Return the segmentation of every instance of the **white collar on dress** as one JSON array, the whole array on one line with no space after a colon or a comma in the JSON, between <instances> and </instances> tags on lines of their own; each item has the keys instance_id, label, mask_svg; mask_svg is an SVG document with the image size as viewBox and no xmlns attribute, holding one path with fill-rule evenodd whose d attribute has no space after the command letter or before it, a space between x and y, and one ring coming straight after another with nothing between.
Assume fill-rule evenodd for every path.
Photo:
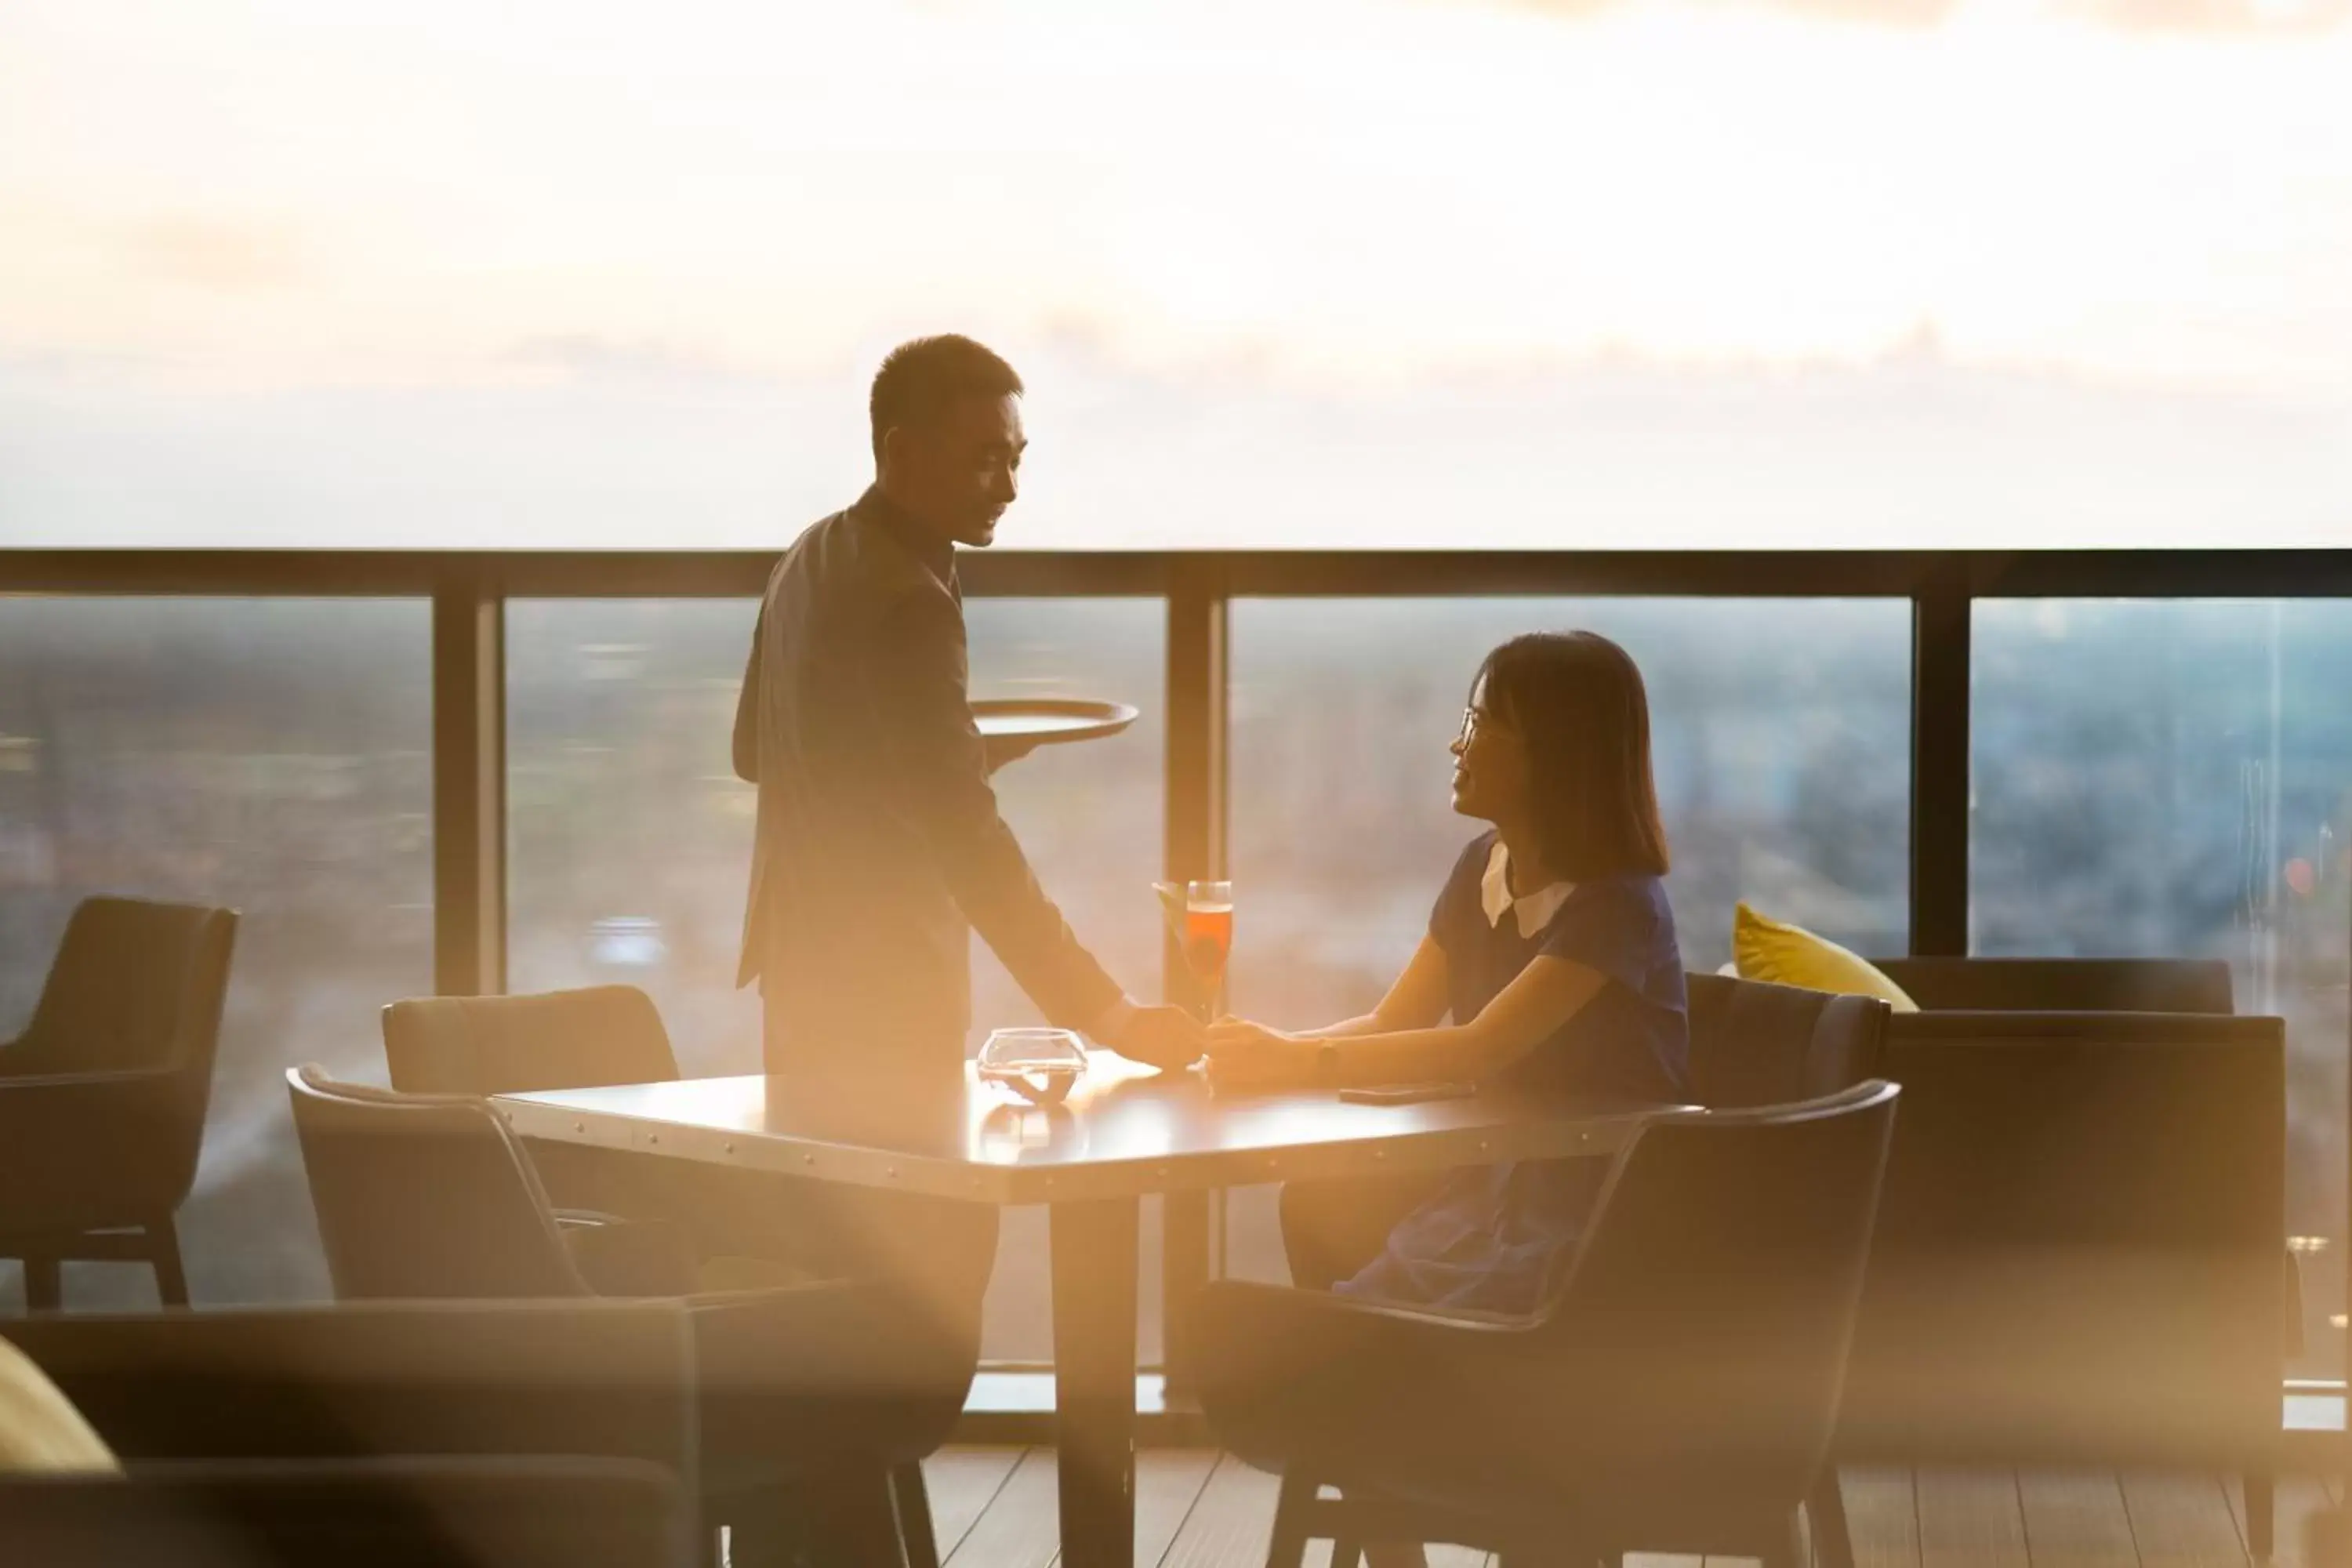
<instances>
[{"instance_id":1,"label":"white collar on dress","mask_svg":"<svg viewBox=\"0 0 2352 1568\"><path fill-rule=\"evenodd\" d=\"M1518 933L1524 939L1532 939L1548 925L1574 889L1574 883L1560 879L1515 900L1509 892L1507 849L1498 836L1493 846L1481 882L1481 906L1491 926L1498 926L1507 912L1516 912Z\"/></svg>"}]
</instances>

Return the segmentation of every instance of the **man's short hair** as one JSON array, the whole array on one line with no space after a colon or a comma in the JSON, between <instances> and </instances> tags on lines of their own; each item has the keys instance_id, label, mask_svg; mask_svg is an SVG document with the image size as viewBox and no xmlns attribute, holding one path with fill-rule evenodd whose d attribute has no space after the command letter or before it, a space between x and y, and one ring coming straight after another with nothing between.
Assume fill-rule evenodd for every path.
<instances>
[{"instance_id":1,"label":"man's short hair","mask_svg":"<svg viewBox=\"0 0 2352 1568\"><path fill-rule=\"evenodd\" d=\"M918 426L936 421L957 402L972 395L992 399L1024 394L1022 379L1005 360L977 342L955 333L914 339L895 348L885 359L872 384L869 404L872 445L876 458L880 458L885 434L892 427Z\"/></svg>"}]
</instances>

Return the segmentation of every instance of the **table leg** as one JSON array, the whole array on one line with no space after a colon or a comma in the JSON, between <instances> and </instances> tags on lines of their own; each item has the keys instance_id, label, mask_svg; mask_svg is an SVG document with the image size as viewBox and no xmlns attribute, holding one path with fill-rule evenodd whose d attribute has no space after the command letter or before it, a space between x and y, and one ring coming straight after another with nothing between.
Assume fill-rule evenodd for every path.
<instances>
[{"instance_id":1,"label":"table leg","mask_svg":"<svg viewBox=\"0 0 2352 1568\"><path fill-rule=\"evenodd\" d=\"M1137 1330L1139 1199L1124 1197L1054 1205L1050 1212L1061 1561L1070 1568L1132 1568L1134 1550L1134 1444Z\"/></svg>"},{"instance_id":2,"label":"table leg","mask_svg":"<svg viewBox=\"0 0 2352 1568\"><path fill-rule=\"evenodd\" d=\"M1163 1363L1168 1397L1190 1398L1194 1389L1194 1363L1190 1331L1194 1303L1213 1272L1212 1207L1221 1194L1205 1190L1171 1192L1162 1197L1162 1285Z\"/></svg>"}]
</instances>

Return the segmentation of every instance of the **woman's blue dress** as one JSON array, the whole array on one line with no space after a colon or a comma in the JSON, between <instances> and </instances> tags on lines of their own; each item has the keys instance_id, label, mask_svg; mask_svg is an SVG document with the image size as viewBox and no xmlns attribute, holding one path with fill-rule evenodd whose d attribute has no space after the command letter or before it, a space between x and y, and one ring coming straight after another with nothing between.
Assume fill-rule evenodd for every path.
<instances>
[{"instance_id":1,"label":"woman's blue dress","mask_svg":"<svg viewBox=\"0 0 2352 1568\"><path fill-rule=\"evenodd\" d=\"M1583 964L1607 978L1603 989L1556 1032L1510 1068L1505 1081L1539 1093L1676 1102L1685 1100L1688 1035L1685 980L1672 915L1661 879L1643 874L1600 877L1578 882L1538 931L1522 934L1515 908L1492 920L1481 890L1497 844L1491 830L1466 847L1435 902L1429 932L1447 958L1452 1017L1473 1019L1537 956L1550 955ZM1453 1173L1434 1194L1395 1225L1381 1255L1336 1290L1399 1301L1525 1314L1542 1304L1557 1266L1572 1249L1608 1170L1606 1159L1567 1159L1465 1168Z\"/></svg>"}]
</instances>

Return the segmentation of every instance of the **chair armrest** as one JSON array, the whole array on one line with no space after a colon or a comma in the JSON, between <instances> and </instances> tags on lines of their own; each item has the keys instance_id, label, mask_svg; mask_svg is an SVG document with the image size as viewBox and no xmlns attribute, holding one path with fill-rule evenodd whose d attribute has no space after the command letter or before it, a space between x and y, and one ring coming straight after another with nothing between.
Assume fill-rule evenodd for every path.
<instances>
[{"instance_id":1,"label":"chair armrest","mask_svg":"<svg viewBox=\"0 0 2352 1568\"><path fill-rule=\"evenodd\" d=\"M558 1212L560 1237L580 1274L598 1295L607 1297L679 1297L693 1293L697 1284L697 1260L686 1234L677 1226L661 1220L632 1221L580 1210Z\"/></svg>"},{"instance_id":2,"label":"chair armrest","mask_svg":"<svg viewBox=\"0 0 2352 1568\"><path fill-rule=\"evenodd\" d=\"M1422 1372L1441 1376L1468 1357L1515 1356L1528 1348L1535 1327L1528 1321L1480 1312L1457 1312L1368 1300L1322 1291L1222 1280L1206 1287L1196 1300L1194 1328L1201 1358L1202 1397L1214 1422L1217 1408L1254 1405L1270 1397L1313 1398L1313 1391L1344 1384L1376 1369L1378 1380L1395 1387Z\"/></svg>"},{"instance_id":3,"label":"chair armrest","mask_svg":"<svg viewBox=\"0 0 2352 1568\"><path fill-rule=\"evenodd\" d=\"M39 1366L124 1460L361 1457L385 1455L576 1455L646 1460L688 1477L696 1475L693 1348L677 1302L571 1300L556 1302L371 1302L312 1308L236 1309L135 1315L46 1315L0 1321L0 1331Z\"/></svg>"},{"instance_id":4,"label":"chair armrest","mask_svg":"<svg viewBox=\"0 0 2352 1568\"><path fill-rule=\"evenodd\" d=\"M1194 1325L1200 1398L1210 1428L1220 1444L1253 1465L1279 1469L1297 1463L1319 1475L1371 1480L1392 1473L1433 1478L1486 1462L1496 1442L1496 1413L1523 1410L1531 1364L1548 1347L1531 1321L1391 1305L1305 1289L1217 1281L1198 1296ZM1565 1433L1515 1430L1510 1441L1557 1448ZM1546 1404L1570 1384L1570 1375L1553 1365L1543 1375Z\"/></svg>"},{"instance_id":5,"label":"chair armrest","mask_svg":"<svg viewBox=\"0 0 2352 1568\"><path fill-rule=\"evenodd\" d=\"M672 1568L688 1561L688 1517L675 1479L655 1466L608 1460L392 1459L146 1465L126 1477L0 1476L0 1537L26 1562L75 1568L167 1562L210 1568L333 1561L341 1568Z\"/></svg>"},{"instance_id":6,"label":"chair armrest","mask_svg":"<svg viewBox=\"0 0 2352 1568\"><path fill-rule=\"evenodd\" d=\"M185 1095L173 1069L154 1068L84 1073L35 1073L0 1078L0 1160L5 1160L5 1182L0 1184L0 1229L48 1226L75 1229L92 1223L124 1223L123 1211L178 1195L159 1191L192 1151L202 1123L185 1110ZM96 1204L103 1215L79 1213L75 1203Z\"/></svg>"},{"instance_id":7,"label":"chair armrest","mask_svg":"<svg viewBox=\"0 0 2352 1568\"><path fill-rule=\"evenodd\" d=\"M1307 1352L1319 1342L1402 1346L1417 1343L1452 1347L1480 1341L1514 1342L1532 1333L1538 1325L1531 1319L1486 1311L1396 1303L1327 1291L1242 1281L1217 1281L1202 1289L1197 1307L1204 1321L1216 1320L1223 1331L1252 1337L1296 1342L1296 1350Z\"/></svg>"},{"instance_id":8,"label":"chair armrest","mask_svg":"<svg viewBox=\"0 0 2352 1568\"><path fill-rule=\"evenodd\" d=\"M101 1072L20 1072L0 1075L0 1103L16 1096L26 1096L25 1106L37 1096L44 1097L50 1113L63 1109L68 1112L92 1098L123 1096L145 1086L166 1086L179 1076L179 1068L109 1068ZM14 1117L24 1117L29 1110L6 1110Z\"/></svg>"},{"instance_id":9,"label":"chair armrest","mask_svg":"<svg viewBox=\"0 0 2352 1568\"><path fill-rule=\"evenodd\" d=\"M912 1293L858 1281L823 1280L785 1287L706 1294L688 1299L707 1447L716 1453L772 1452L802 1446L814 1456L858 1454L894 1461L923 1457L947 1440L960 1415L978 1363L977 1336L954 1330L923 1310Z\"/></svg>"}]
</instances>

